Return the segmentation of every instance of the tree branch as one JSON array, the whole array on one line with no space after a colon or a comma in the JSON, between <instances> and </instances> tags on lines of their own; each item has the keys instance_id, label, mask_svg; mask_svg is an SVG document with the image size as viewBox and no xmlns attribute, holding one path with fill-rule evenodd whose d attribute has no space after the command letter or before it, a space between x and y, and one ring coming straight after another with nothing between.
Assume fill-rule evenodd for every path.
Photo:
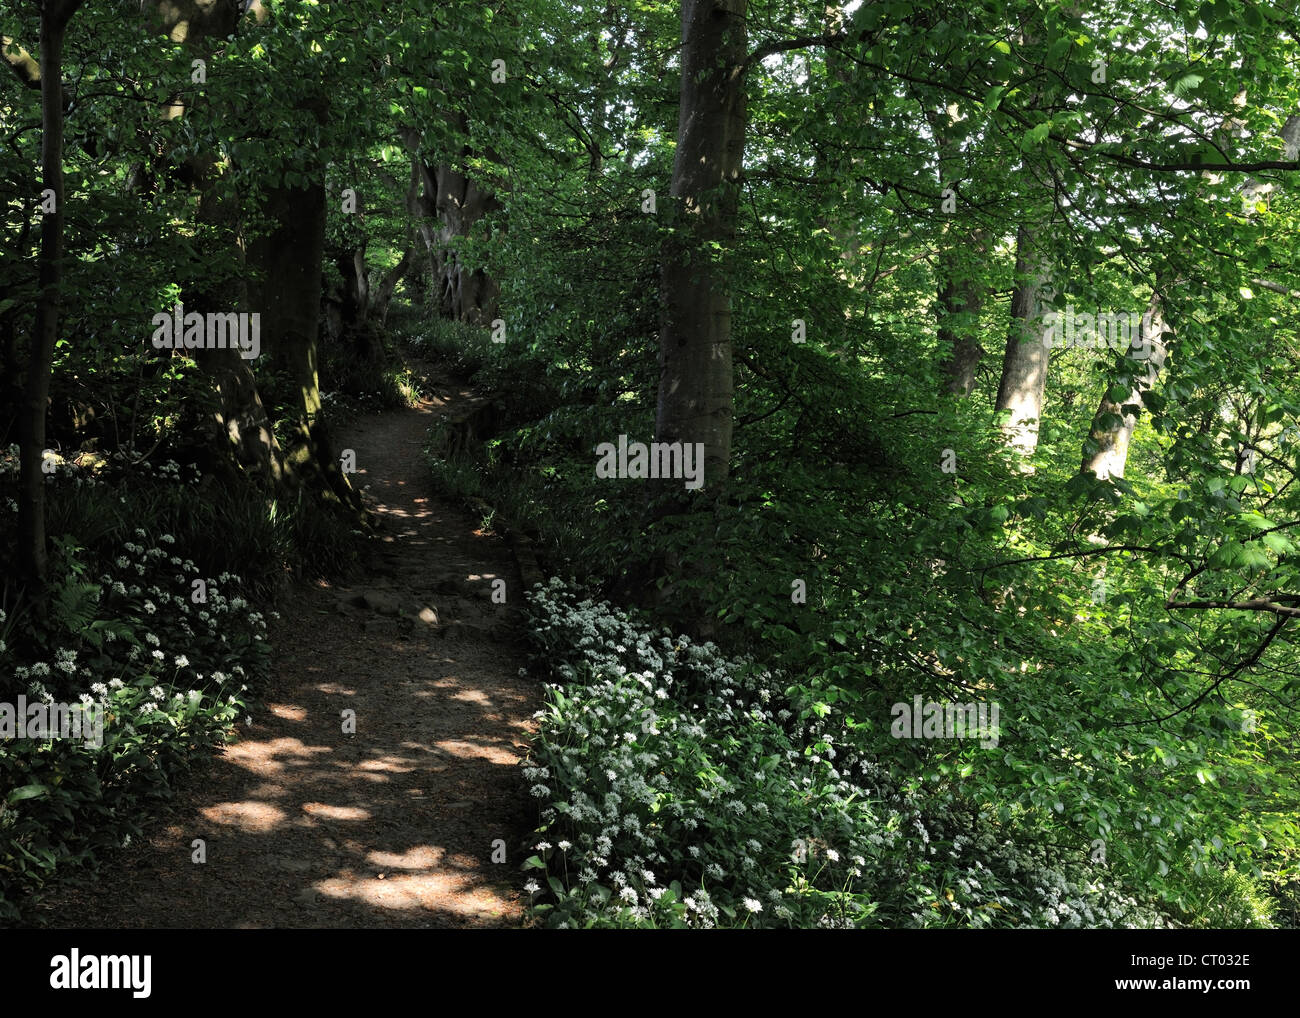
<instances>
[{"instance_id":1,"label":"tree branch","mask_svg":"<svg viewBox=\"0 0 1300 1018\"><path fill-rule=\"evenodd\" d=\"M1243 601L1215 600L1168 602L1166 607L1172 609L1219 609L1270 612L1283 617L1300 617L1300 608L1289 607L1264 599L1252 599Z\"/></svg>"},{"instance_id":2,"label":"tree branch","mask_svg":"<svg viewBox=\"0 0 1300 1018\"><path fill-rule=\"evenodd\" d=\"M849 37L846 33L832 33L813 36L805 36L769 43L755 49L747 56L740 66L742 71L747 70L753 63L760 62L767 57L778 53L801 49L828 46L847 41Z\"/></svg>"},{"instance_id":3,"label":"tree branch","mask_svg":"<svg viewBox=\"0 0 1300 1018\"><path fill-rule=\"evenodd\" d=\"M38 61L12 38L7 36L0 36L0 53L6 63L26 87L39 91L41 74Z\"/></svg>"}]
</instances>

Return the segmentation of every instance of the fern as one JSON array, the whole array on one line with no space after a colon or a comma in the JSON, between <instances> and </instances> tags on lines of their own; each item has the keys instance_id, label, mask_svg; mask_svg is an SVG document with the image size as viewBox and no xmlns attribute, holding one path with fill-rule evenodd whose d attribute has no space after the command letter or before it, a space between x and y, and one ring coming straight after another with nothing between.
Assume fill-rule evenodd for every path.
<instances>
[{"instance_id":1,"label":"fern","mask_svg":"<svg viewBox=\"0 0 1300 1018\"><path fill-rule=\"evenodd\" d=\"M87 567L80 554L85 550L74 540L67 537L56 537L52 540L56 548L55 556L60 572L64 578L55 586L50 605L52 619L58 626L71 633L81 634L88 630L96 615L101 593L99 584L84 580Z\"/></svg>"},{"instance_id":2,"label":"fern","mask_svg":"<svg viewBox=\"0 0 1300 1018\"><path fill-rule=\"evenodd\" d=\"M59 585L51 605L52 616L57 624L69 632L83 634L89 630L90 625L95 619L101 589L96 584L77 581L66 581Z\"/></svg>"}]
</instances>

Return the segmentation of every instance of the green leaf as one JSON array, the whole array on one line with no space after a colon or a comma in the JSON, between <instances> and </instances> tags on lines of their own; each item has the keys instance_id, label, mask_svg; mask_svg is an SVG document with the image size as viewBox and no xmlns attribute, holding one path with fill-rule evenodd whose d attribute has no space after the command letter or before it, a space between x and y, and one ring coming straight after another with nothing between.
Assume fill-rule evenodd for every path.
<instances>
[{"instance_id":1,"label":"green leaf","mask_svg":"<svg viewBox=\"0 0 1300 1018\"><path fill-rule=\"evenodd\" d=\"M10 792L7 798L7 802L12 803L35 798L47 796L51 791L50 787L44 784L35 783L17 787Z\"/></svg>"},{"instance_id":2,"label":"green leaf","mask_svg":"<svg viewBox=\"0 0 1300 1018\"><path fill-rule=\"evenodd\" d=\"M1028 130L1022 140L1021 145L1022 151L1041 144L1047 139L1052 127L1051 121L1045 121Z\"/></svg>"},{"instance_id":3,"label":"green leaf","mask_svg":"<svg viewBox=\"0 0 1300 1018\"><path fill-rule=\"evenodd\" d=\"M1268 548L1278 554L1292 554L1295 550L1295 545L1284 533L1278 532L1272 532L1264 535L1261 540Z\"/></svg>"}]
</instances>

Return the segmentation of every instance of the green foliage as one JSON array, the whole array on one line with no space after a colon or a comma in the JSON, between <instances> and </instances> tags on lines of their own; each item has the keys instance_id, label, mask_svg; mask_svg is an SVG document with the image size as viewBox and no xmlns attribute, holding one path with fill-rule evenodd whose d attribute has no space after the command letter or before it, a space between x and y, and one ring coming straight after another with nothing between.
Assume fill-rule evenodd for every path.
<instances>
[{"instance_id":1,"label":"green foliage","mask_svg":"<svg viewBox=\"0 0 1300 1018\"><path fill-rule=\"evenodd\" d=\"M1192 881L1185 910L1190 926L1215 929L1274 929L1271 913L1276 905L1262 889L1257 881L1229 866L1223 869L1211 867Z\"/></svg>"},{"instance_id":2,"label":"green foliage","mask_svg":"<svg viewBox=\"0 0 1300 1018\"><path fill-rule=\"evenodd\" d=\"M148 677L110 689L101 702L105 717L102 746L69 739L25 739L6 742L0 754L0 787L8 791L0 804L0 922L20 920L24 905L57 875L74 866L94 866L141 832L141 817L173 794L176 782L225 738L239 712L240 702L178 691L160 703L153 702Z\"/></svg>"},{"instance_id":3,"label":"green foliage","mask_svg":"<svg viewBox=\"0 0 1300 1018\"><path fill-rule=\"evenodd\" d=\"M502 361L504 354L499 344L491 343L490 330L470 324L442 318L430 318L405 322L397 325L395 330L398 338L412 353L446 365L458 374L473 377ZM511 378L520 370L518 365L514 365Z\"/></svg>"},{"instance_id":4,"label":"green foliage","mask_svg":"<svg viewBox=\"0 0 1300 1018\"><path fill-rule=\"evenodd\" d=\"M72 534L55 538L57 552L51 564L54 589L48 618L16 617L5 626L0 644L0 702L16 706L20 701L96 705L102 710L102 740L84 732L77 738L5 738L0 753L0 920L17 920L32 896L67 867L99 864L113 847L138 835L145 812L170 795L178 781L227 737L239 712L265 680L269 659L264 617L238 592L243 584L237 574L203 574L182 540L164 531L154 540L138 527L116 543L117 556L83 547ZM194 601L194 579L204 579L203 600Z\"/></svg>"},{"instance_id":5,"label":"green foliage","mask_svg":"<svg viewBox=\"0 0 1300 1018\"><path fill-rule=\"evenodd\" d=\"M535 671L557 681L547 686L547 707L524 774L541 812L536 853L524 865L547 883L531 882L534 916L557 927L707 927L1168 926L1146 888L1121 885L1111 873L1053 845L1050 831L1027 823L1023 812L1004 817L965 782L902 778L875 758L847 715L778 676L720 656L714 646L668 637L608 606L579 598L556 579L530 596Z\"/></svg>"}]
</instances>

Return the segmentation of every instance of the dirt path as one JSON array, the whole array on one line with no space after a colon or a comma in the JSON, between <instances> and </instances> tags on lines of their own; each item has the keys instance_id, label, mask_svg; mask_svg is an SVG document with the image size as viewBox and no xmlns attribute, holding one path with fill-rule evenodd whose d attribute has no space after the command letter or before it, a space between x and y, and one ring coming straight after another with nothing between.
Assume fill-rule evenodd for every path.
<instances>
[{"instance_id":1,"label":"dirt path","mask_svg":"<svg viewBox=\"0 0 1300 1018\"><path fill-rule=\"evenodd\" d=\"M519 583L510 553L499 539L477 533L478 520L434 494L422 450L428 427L445 402L436 398L415 409L364 418L338 436L338 446L356 450L358 486L370 485L366 502L381 520L382 544L355 587L299 582L280 607L282 617L271 629L275 668L265 713L239 725L239 742L228 747L142 845L133 846L88 886L63 888L39 909L40 924L63 928L480 927L515 925L521 921L521 836L529 829L529 804L516 768L539 700L537 684L519 677ZM506 605L490 600L494 579L506 581ZM207 862L191 862L195 838L206 841ZM497 838L508 848L507 865L491 862ZM355 734L344 734L343 711L355 710ZM459 404L469 395L449 394Z\"/></svg>"}]
</instances>

